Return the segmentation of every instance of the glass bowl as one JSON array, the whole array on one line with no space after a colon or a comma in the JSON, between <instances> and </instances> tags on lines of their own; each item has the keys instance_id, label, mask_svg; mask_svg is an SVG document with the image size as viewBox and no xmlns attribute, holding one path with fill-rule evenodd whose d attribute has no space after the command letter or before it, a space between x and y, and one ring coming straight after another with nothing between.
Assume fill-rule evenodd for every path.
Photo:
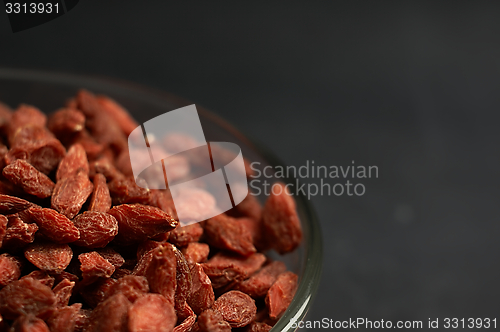
<instances>
[{"instance_id":1,"label":"glass bowl","mask_svg":"<svg viewBox=\"0 0 500 332\"><path fill-rule=\"evenodd\" d=\"M140 123L166 112L192 103L167 93L157 91L130 83L118 81L100 77L89 77L40 71L0 68L0 100L14 108L21 103L32 104L48 114L61 107L66 100L75 95L78 89L84 88L96 93L107 95L116 100L131 112L134 118ZM322 267L322 242L319 224L311 205L304 196L298 194L295 198L304 234L303 242L299 248L293 252L284 256L275 257L285 262L290 270L299 275L299 287L291 304L283 316L273 327L272 331L295 331L297 325L292 324L303 319L311 305L319 284ZM253 142L221 118L197 105L200 118L207 141L225 141L238 144L241 148L244 156L251 162L259 162L262 167L269 165L273 166L282 165L273 154L267 151L264 147ZM286 179L285 182L295 181L295 179Z\"/></svg>"}]
</instances>

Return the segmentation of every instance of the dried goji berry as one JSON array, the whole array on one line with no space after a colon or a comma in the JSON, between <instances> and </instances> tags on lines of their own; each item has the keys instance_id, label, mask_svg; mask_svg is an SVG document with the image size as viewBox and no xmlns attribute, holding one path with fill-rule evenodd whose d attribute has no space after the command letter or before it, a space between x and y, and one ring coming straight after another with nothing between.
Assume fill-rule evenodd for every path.
<instances>
[{"instance_id":1,"label":"dried goji berry","mask_svg":"<svg viewBox=\"0 0 500 332\"><path fill-rule=\"evenodd\" d=\"M146 278L141 276L128 275L118 279L117 282L112 285L106 295L109 296L120 293L126 296L130 302L134 303L137 299L141 297L145 294L149 292L149 287L148 282Z\"/></svg>"},{"instance_id":2,"label":"dried goji berry","mask_svg":"<svg viewBox=\"0 0 500 332\"><path fill-rule=\"evenodd\" d=\"M274 261L263 268L249 278L243 281L237 285L236 289L241 291L249 295L254 298L264 297L267 293L269 289L274 283L280 274L286 271L286 267L283 262L278 261Z\"/></svg>"},{"instance_id":3,"label":"dried goji berry","mask_svg":"<svg viewBox=\"0 0 500 332\"><path fill-rule=\"evenodd\" d=\"M88 332L96 332L100 331L113 332L121 332L127 330L127 322L128 312L131 305L130 301L122 294L115 294L102 302L94 309L89 319L89 324L86 330Z\"/></svg>"},{"instance_id":4,"label":"dried goji berry","mask_svg":"<svg viewBox=\"0 0 500 332\"><path fill-rule=\"evenodd\" d=\"M119 224L119 233L116 238L118 240L123 243L139 242L163 233L170 231L177 226L178 222L169 215L161 210L155 207L138 204L123 204L113 207L109 212L109 214L113 215L117 220Z\"/></svg>"},{"instance_id":5,"label":"dried goji berry","mask_svg":"<svg viewBox=\"0 0 500 332\"><path fill-rule=\"evenodd\" d=\"M185 247L180 250L184 255L189 265L193 265L195 263L202 263L206 261L208 257L210 250L208 244L196 242L191 242Z\"/></svg>"},{"instance_id":6,"label":"dried goji berry","mask_svg":"<svg viewBox=\"0 0 500 332\"><path fill-rule=\"evenodd\" d=\"M219 312L223 317L223 319L229 323L233 327L242 327L248 325L252 320L253 322L257 309L254 300L249 296L239 291L232 290L223 294L213 303L212 309Z\"/></svg>"},{"instance_id":7,"label":"dried goji berry","mask_svg":"<svg viewBox=\"0 0 500 332\"><path fill-rule=\"evenodd\" d=\"M215 297L211 282L200 264L195 264L191 270L192 282L191 290L187 302L196 314L199 314L203 311L211 307L214 302Z\"/></svg>"},{"instance_id":8,"label":"dried goji berry","mask_svg":"<svg viewBox=\"0 0 500 332\"><path fill-rule=\"evenodd\" d=\"M107 212L111 209L112 202L110 194L109 189L106 183L106 178L101 174L99 173L94 176L93 183L94 186L92 195L91 196L89 205L88 210L91 211L103 212Z\"/></svg>"},{"instance_id":9,"label":"dried goji berry","mask_svg":"<svg viewBox=\"0 0 500 332\"><path fill-rule=\"evenodd\" d=\"M73 289L75 285L75 282L68 279L64 279L61 281L54 287L53 291L56 297L56 307L64 307L68 305Z\"/></svg>"},{"instance_id":10,"label":"dried goji berry","mask_svg":"<svg viewBox=\"0 0 500 332\"><path fill-rule=\"evenodd\" d=\"M177 312L179 317L181 318L180 312L184 310L185 304L190 292L192 279L189 265L181 252L174 246L171 246L174 252L176 257L176 280L175 303L175 308Z\"/></svg>"},{"instance_id":11,"label":"dried goji berry","mask_svg":"<svg viewBox=\"0 0 500 332\"><path fill-rule=\"evenodd\" d=\"M55 185L49 177L41 172L24 160L18 159L3 169L2 173L4 177L17 186L22 188L27 193L41 198L45 198L51 195Z\"/></svg>"},{"instance_id":12,"label":"dried goji berry","mask_svg":"<svg viewBox=\"0 0 500 332\"><path fill-rule=\"evenodd\" d=\"M51 288L54 286L55 281L55 277L54 277L50 275L45 271L41 270L35 270L30 273L22 277L23 278L31 278L35 279L39 281L43 284Z\"/></svg>"},{"instance_id":13,"label":"dried goji berry","mask_svg":"<svg viewBox=\"0 0 500 332\"><path fill-rule=\"evenodd\" d=\"M286 186L282 183L275 183L271 195L266 202L262 214L262 219L264 231L268 241L273 247L277 251L282 254L292 251L299 246L302 239L302 231L299 219L297 213L295 203L292 196L287 193Z\"/></svg>"},{"instance_id":14,"label":"dried goji berry","mask_svg":"<svg viewBox=\"0 0 500 332\"><path fill-rule=\"evenodd\" d=\"M78 230L75 226L72 221L65 216L52 209L46 208L30 208L29 211L30 215L39 227L41 233L51 240L56 243L68 243L73 242L78 239L80 235Z\"/></svg>"},{"instance_id":15,"label":"dried goji berry","mask_svg":"<svg viewBox=\"0 0 500 332\"><path fill-rule=\"evenodd\" d=\"M46 323L41 319L34 316L35 315L29 315L21 316L16 319L13 323L12 327L10 331L13 332L51 332L48 327Z\"/></svg>"},{"instance_id":16,"label":"dried goji berry","mask_svg":"<svg viewBox=\"0 0 500 332\"><path fill-rule=\"evenodd\" d=\"M275 283L271 286L265 299L265 302L268 309L270 318L275 319L279 318L286 310L290 304L294 296L297 289L298 276L291 272L286 272L279 275Z\"/></svg>"},{"instance_id":17,"label":"dried goji berry","mask_svg":"<svg viewBox=\"0 0 500 332\"><path fill-rule=\"evenodd\" d=\"M118 221L111 215L103 212L91 211L87 211L76 216L73 222L80 234L80 238L73 243L77 245L88 248L101 248L106 246L118 233Z\"/></svg>"},{"instance_id":18,"label":"dried goji berry","mask_svg":"<svg viewBox=\"0 0 500 332\"><path fill-rule=\"evenodd\" d=\"M69 264L73 256L72 249L66 244L61 244L46 242L35 243L27 247L24 251L24 255L28 261L40 269L45 271L58 273L63 271Z\"/></svg>"},{"instance_id":19,"label":"dried goji berry","mask_svg":"<svg viewBox=\"0 0 500 332\"><path fill-rule=\"evenodd\" d=\"M122 178L125 176L121 172L116 169L111 159L107 157L101 157L98 159L93 161L89 164L90 170L90 176L93 177L97 174L101 174L105 177L107 181L112 181L116 179Z\"/></svg>"},{"instance_id":20,"label":"dried goji berry","mask_svg":"<svg viewBox=\"0 0 500 332\"><path fill-rule=\"evenodd\" d=\"M30 202L20 198L7 195L0 194L0 213L5 215L12 214L22 211L30 207L31 203Z\"/></svg>"},{"instance_id":21,"label":"dried goji berry","mask_svg":"<svg viewBox=\"0 0 500 332\"><path fill-rule=\"evenodd\" d=\"M35 234L39 228L36 224L32 223L26 223L20 218L18 214L8 215L8 224L5 235L2 242L2 249L6 250L15 251L23 248L28 244L33 242L35 238Z\"/></svg>"},{"instance_id":22,"label":"dried goji berry","mask_svg":"<svg viewBox=\"0 0 500 332\"><path fill-rule=\"evenodd\" d=\"M84 129L85 125L85 117L83 113L75 109L69 108L62 108L51 115L48 120L47 126L49 130L53 133L61 140L62 140Z\"/></svg>"},{"instance_id":23,"label":"dried goji berry","mask_svg":"<svg viewBox=\"0 0 500 332\"><path fill-rule=\"evenodd\" d=\"M172 303L159 294L147 294L137 300L130 308L128 312L128 331L133 332L151 331L158 332L167 332L172 331L177 321L177 317L174 309Z\"/></svg>"},{"instance_id":24,"label":"dried goji berry","mask_svg":"<svg viewBox=\"0 0 500 332\"><path fill-rule=\"evenodd\" d=\"M11 115L9 120L8 129L8 133L10 137L16 133L19 128L29 126L34 126L43 127L46 125L47 119L46 115L37 108L31 105L21 104Z\"/></svg>"},{"instance_id":25,"label":"dried goji berry","mask_svg":"<svg viewBox=\"0 0 500 332\"><path fill-rule=\"evenodd\" d=\"M207 332L230 332L231 328L230 324L224 320L223 316L218 311L210 310L212 309L207 309L199 315L197 322L199 327L200 331Z\"/></svg>"},{"instance_id":26,"label":"dried goji berry","mask_svg":"<svg viewBox=\"0 0 500 332\"><path fill-rule=\"evenodd\" d=\"M18 159L24 159L44 174L49 174L58 164L65 154L66 150L59 140L55 138L53 134L44 127L32 126L25 126L17 129L13 137L9 137L11 148L5 157L5 163L10 164Z\"/></svg>"},{"instance_id":27,"label":"dried goji berry","mask_svg":"<svg viewBox=\"0 0 500 332\"><path fill-rule=\"evenodd\" d=\"M69 148L66 155L59 164L56 175L56 180L58 181L64 178L76 175L81 169L88 177L89 171L89 165L87 157L85 150L81 144L76 143Z\"/></svg>"},{"instance_id":28,"label":"dried goji berry","mask_svg":"<svg viewBox=\"0 0 500 332\"><path fill-rule=\"evenodd\" d=\"M110 247L106 247L106 248L97 249L96 251L103 257L107 260L117 269L122 266L125 262L124 258L116 251Z\"/></svg>"},{"instance_id":29,"label":"dried goji berry","mask_svg":"<svg viewBox=\"0 0 500 332\"><path fill-rule=\"evenodd\" d=\"M121 130L119 126L107 112L103 106L99 103L93 94L84 90L78 92L76 98L78 107L86 116L86 126L90 131L93 137L100 143L110 146L118 152L126 148L127 144L125 135Z\"/></svg>"},{"instance_id":30,"label":"dried goji berry","mask_svg":"<svg viewBox=\"0 0 500 332\"><path fill-rule=\"evenodd\" d=\"M76 324L80 314L82 304L76 303L68 306L57 308L48 321L48 325L51 332L74 332Z\"/></svg>"},{"instance_id":31,"label":"dried goji berry","mask_svg":"<svg viewBox=\"0 0 500 332\"><path fill-rule=\"evenodd\" d=\"M16 319L18 316L32 314L42 319L48 318L54 309L56 301L55 295L50 288L39 281L32 278L23 278L23 279L11 282L0 291L0 313L4 318L11 319Z\"/></svg>"},{"instance_id":32,"label":"dried goji berry","mask_svg":"<svg viewBox=\"0 0 500 332\"><path fill-rule=\"evenodd\" d=\"M263 221L247 217L243 217L241 218L237 218L237 222L251 234L252 242L258 251L263 251L268 249L269 245L266 240L263 231L262 222Z\"/></svg>"},{"instance_id":33,"label":"dried goji berry","mask_svg":"<svg viewBox=\"0 0 500 332\"><path fill-rule=\"evenodd\" d=\"M7 229L8 222L8 218L6 216L2 215L0 215L0 249L2 246L3 239L6 233Z\"/></svg>"},{"instance_id":34,"label":"dried goji berry","mask_svg":"<svg viewBox=\"0 0 500 332\"><path fill-rule=\"evenodd\" d=\"M5 253L0 255L0 287L6 286L6 285L15 280L19 279L21 272L21 265L20 261L16 258L8 254Z\"/></svg>"},{"instance_id":35,"label":"dried goji berry","mask_svg":"<svg viewBox=\"0 0 500 332\"><path fill-rule=\"evenodd\" d=\"M85 171L79 170L76 175L65 177L57 182L51 198L51 207L71 219L76 216L87 199L93 191L93 185L90 181Z\"/></svg>"},{"instance_id":36,"label":"dried goji berry","mask_svg":"<svg viewBox=\"0 0 500 332\"><path fill-rule=\"evenodd\" d=\"M90 307L94 308L106 298L108 292L113 285L117 283L117 279L107 278L98 278L96 281L88 285L84 285L79 291L80 294L85 301Z\"/></svg>"},{"instance_id":37,"label":"dried goji berry","mask_svg":"<svg viewBox=\"0 0 500 332\"><path fill-rule=\"evenodd\" d=\"M185 246L191 242L197 242L203 234L203 228L198 224L200 223L191 224L186 226L179 226L170 232L169 241L179 247Z\"/></svg>"},{"instance_id":38,"label":"dried goji berry","mask_svg":"<svg viewBox=\"0 0 500 332\"><path fill-rule=\"evenodd\" d=\"M98 279L96 278L101 277L110 278L116 268L108 261L96 252L92 251L93 252L84 253L79 255L78 258L81 264L80 267L81 272L84 279L93 280Z\"/></svg>"},{"instance_id":39,"label":"dried goji berry","mask_svg":"<svg viewBox=\"0 0 500 332\"><path fill-rule=\"evenodd\" d=\"M112 198L113 204L118 204L135 203L148 204L150 199L149 194L149 190L138 186L133 178L129 177L123 178L118 178L111 181L108 185L109 190Z\"/></svg>"},{"instance_id":40,"label":"dried goji berry","mask_svg":"<svg viewBox=\"0 0 500 332\"><path fill-rule=\"evenodd\" d=\"M92 312L90 309L80 309L80 310L76 315L74 330L73 332L84 332L84 330L89 324L90 317Z\"/></svg>"},{"instance_id":41,"label":"dried goji berry","mask_svg":"<svg viewBox=\"0 0 500 332\"><path fill-rule=\"evenodd\" d=\"M208 243L217 248L228 250L246 256L250 255L256 251L256 250L252 242L252 237L249 231L240 224L236 219L223 214L213 217L205 222L204 229Z\"/></svg>"},{"instance_id":42,"label":"dried goji berry","mask_svg":"<svg viewBox=\"0 0 500 332\"><path fill-rule=\"evenodd\" d=\"M89 160L93 160L99 157L105 148L103 144L98 143L91 135L88 131L84 129L75 134L72 139L68 144L72 145L73 144L81 144L85 150L86 153Z\"/></svg>"},{"instance_id":43,"label":"dried goji berry","mask_svg":"<svg viewBox=\"0 0 500 332\"><path fill-rule=\"evenodd\" d=\"M213 288L216 289L223 287L234 282L244 280L260 268L267 258L262 253L255 253L248 257L244 257L227 254L220 252L215 255L205 263L201 264L204 270L211 280Z\"/></svg>"},{"instance_id":44,"label":"dried goji berry","mask_svg":"<svg viewBox=\"0 0 500 332\"><path fill-rule=\"evenodd\" d=\"M162 295L173 305L175 302L176 280L176 256L174 252L173 246L169 244L166 244L153 250L151 262L147 268L146 275L151 291Z\"/></svg>"},{"instance_id":45,"label":"dried goji berry","mask_svg":"<svg viewBox=\"0 0 500 332\"><path fill-rule=\"evenodd\" d=\"M190 331L194 324L196 320L196 316L194 312L186 302L184 302L184 306L181 310L177 310L178 321L182 321L171 331L174 332L186 332Z\"/></svg>"},{"instance_id":46,"label":"dried goji berry","mask_svg":"<svg viewBox=\"0 0 500 332\"><path fill-rule=\"evenodd\" d=\"M102 106L102 110L106 112L118 125L127 137L134 129L138 127L138 124L130 115L124 108L115 101L109 97L100 95L96 98L98 103Z\"/></svg>"}]
</instances>

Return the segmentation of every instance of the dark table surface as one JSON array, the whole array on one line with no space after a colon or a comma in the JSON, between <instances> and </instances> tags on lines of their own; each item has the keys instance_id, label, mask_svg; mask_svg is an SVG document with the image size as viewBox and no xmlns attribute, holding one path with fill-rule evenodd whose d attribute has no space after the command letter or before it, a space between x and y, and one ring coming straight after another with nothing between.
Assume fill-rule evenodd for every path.
<instances>
[{"instance_id":1,"label":"dark table surface","mask_svg":"<svg viewBox=\"0 0 500 332\"><path fill-rule=\"evenodd\" d=\"M380 177L360 180L367 189L363 196L315 196L311 200L320 218L324 240L324 271L319 293L309 315L310 319L330 318L337 320L362 317L374 320L424 320L438 318L500 317L500 243L499 171L500 115L500 2L441 3L379 2L317 2L280 4L185 2L172 5L164 1L106 1L86 0L62 17L36 28L12 34L5 13L0 12L0 67L46 69L73 73L94 74L127 80L172 92L210 109L231 122L245 133L269 147L288 165L300 166L313 159L316 165L377 165ZM315 183L318 179L305 179L305 183Z\"/></svg>"}]
</instances>

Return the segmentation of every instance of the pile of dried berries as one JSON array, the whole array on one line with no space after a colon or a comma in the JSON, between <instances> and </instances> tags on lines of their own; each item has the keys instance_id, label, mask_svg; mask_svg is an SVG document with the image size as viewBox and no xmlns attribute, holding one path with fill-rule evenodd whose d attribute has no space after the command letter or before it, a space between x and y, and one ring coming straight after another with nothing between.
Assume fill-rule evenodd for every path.
<instances>
[{"instance_id":1,"label":"pile of dried berries","mask_svg":"<svg viewBox=\"0 0 500 332\"><path fill-rule=\"evenodd\" d=\"M62 108L48 117L34 107L22 104L15 112L0 103L0 249L0 331L48 331L57 332L86 331L228 331L233 328L243 331L268 331L290 304L297 287L297 275L287 271L283 262L270 260L262 253L271 248L283 254L293 250L301 243L302 233L293 198L286 193L283 183L262 207L254 196L250 195L234 209L203 222L181 227L176 219L175 207L168 190L149 190L137 186L132 175L126 137L138 125L122 107L109 98L81 91Z\"/></svg>"}]
</instances>

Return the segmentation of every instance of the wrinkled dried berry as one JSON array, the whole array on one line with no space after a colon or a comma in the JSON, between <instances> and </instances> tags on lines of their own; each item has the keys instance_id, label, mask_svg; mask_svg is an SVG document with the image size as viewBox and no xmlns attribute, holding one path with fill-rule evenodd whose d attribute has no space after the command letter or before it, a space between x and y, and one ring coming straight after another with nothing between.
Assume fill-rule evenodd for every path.
<instances>
[{"instance_id":1,"label":"wrinkled dried berry","mask_svg":"<svg viewBox=\"0 0 500 332\"><path fill-rule=\"evenodd\" d=\"M51 332L74 332L77 321L79 317L82 305L80 303L76 303L69 306L62 307L56 309L54 313L47 322Z\"/></svg>"},{"instance_id":2,"label":"wrinkled dried berry","mask_svg":"<svg viewBox=\"0 0 500 332\"><path fill-rule=\"evenodd\" d=\"M267 293L269 289L274 283L280 274L286 271L286 267L283 262L278 261L274 261L263 268L249 278L240 283L237 287L237 289L249 295L254 298L264 297Z\"/></svg>"},{"instance_id":3,"label":"wrinkled dried berry","mask_svg":"<svg viewBox=\"0 0 500 332\"><path fill-rule=\"evenodd\" d=\"M106 295L109 296L120 293L127 297L128 300L133 303L139 298L149 292L149 287L148 282L146 278L141 276L128 275L121 278L117 280L117 282L112 285Z\"/></svg>"},{"instance_id":4,"label":"wrinkled dried berry","mask_svg":"<svg viewBox=\"0 0 500 332\"><path fill-rule=\"evenodd\" d=\"M76 175L80 170L88 176L89 172L89 164L87 158L86 152L82 145L77 143L71 146L68 151L65 157L61 161L58 167L56 175L56 180L58 181L62 179L67 177Z\"/></svg>"},{"instance_id":5,"label":"wrinkled dried berry","mask_svg":"<svg viewBox=\"0 0 500 332\"><path fill-rule=\"evenodd\" d=\"M223 319L229 323L233 327L242 327L248 325L253 320L257 310L254 300L249 296L239 291L229 291L220 296L213 304L212 309L219 312L223 317Z\"/></svg>"},{"instance_id":6,"label":"wrinkled dried berry","mask_svg":"<svg viewBox=\"0 0 500 332\"><path fill-rule=\"evenodd\" d=\"M207 332L227 332L231 331L231 327L229 323L225 321L221 313L220 312L209 309L199 315L197 322L199 327L200 331Z\"/></svg>"},{"instance_id":7,"label":"wrinkled dried berry","mask_svg":"<svg viewBox=\"0 0 500 332\"><path fill-rule=\"evenodd\" d=\"M115 294L102 302L94 309L89 319L89 325L86 331L91 332L105 331L108 332L121 332L127 330L127 323L128 311L131 306L131 304L125 296L121 294Z\"/></svg>"},{"instance_id":8,"label":"wrinkled dried berry","mask_svg":"<svg viewBox=\"0 0 500 332\"><path fill-rule=\"evenodd\" d=\"M128 331L133 332L151 331L152 332L168 332L172 330L176 324L177 318L175 311L171 302L170 302L162 296L158 294L147 294L137 300L130 308L128 312Z\"/></svg>"},{"instance_id":9,"label":"wrinkled dried berry","mask_svg":"<svg viewBox=\"0 0 500 332\"><path fill-rule=\"evenodd\" d=\"M302 231L300 223L293 198L287 192L286 186L282 183L276 183L273 187L272 193L266 202L262 214L262 219L264 231L268 242L272 245L275 250L282 254L292 251L299 245L302 239Z\"/></svg>"},{"instance_id":10,"label":"wrinkled dried berry","mask_svg":"<svg viewBox=\"0 0 500 332\"><path fill-rule=\"evenodd\" d=\"M204 243L192 242L193 243L189 243L186 247L181 250L185 257L188 264L192 265L195 263L202 263L206 261L208 257L210 250L210 249L208 245Z\"/></svg>"},{"instance_id":11,"label":"wrinkled dried berry","mask_svg":"<svg viewBox=\"0 0 500 332\"><path fill-rule=\"evenodd\" d=\"M90 199L90 203L88 209L89 211L106 212L110 210L112 203L111 198L108 187L106 183L106 179L103 175L98 173L94 176L93 185L94 185L93 192Z\"/></svg>"},{"instance_id":12,"label":"wrinkled dried berry","mask_svg":"<svg viewBox=\"0 0 500 332\"><path fill-rule=\"evenodd\" d=\"M265 299L266 305L269 311L269 316L273 319L277 319L283 314L290 304L294 296L297 289L298 276L291 272L286 272L279 275L275 283L271 286Z\"/></svg>"},{"instance_id":13,"label":"wrinkled dried berry","mask_svg":"<svg viewBox=\"0 0 500 332\"><path fill-rule=\"evenodd\" d=\"M55 243L68 243L73 242L78 239L80 235L78 229L74 226L73 222L63 215L52 209L46 208L30 208L29 212L31 217L36 223L40 229L40 232Z\"/></svg>"},{"instance_id":14,"label":"wrinkled dried berry","mask_svg":"<svg viewBox=\"0 0 500 332\"><path fill-rule=\"evenodd\" d=\"M0 194L0 213L5 215L12 214L22 211L30 207L31 203L25 200L20 198L7 195Z\"/></svg>"},{"instance_id":15,"label":"wrinkled dried berry","mask_svg":"<svg viewBox=\"0 0 500 332\"><path fill-rule=\"evenodd\" d=\"M111 181L108 185L112 200L114 205L133 203L148 204L150 200L150 194L148 189L142 188L137 185L135 181L132 177L127 177L125 178L118 178Z\"/></svg>"},{"instance_id":16,"label":"wrinkled dried berry","mask_svg":"<svg viewBox=\"0 0 500 332\"><path fill-rule=\"evenodd\" d=\"M55 281L55 277L54 277L50 275L45 271L39 270L35 270L30 273L22 277L23 278L31 278L35 279L39 281L43 284L51 288L54 286Z\"/></svg>"},{"instance_id":17,"label":"wrinkled dried berry","mask_svg":"<svg viewBox=\"0 0 500 332\"><path fill-rule=\"evenodd\" d=\"M5 253L0 255L0 287L6 286L6 285L15 280L19 279L21 272L20 268L21 266L20 261L14 257Z\"/></svg>"},{"instance_id":18,"label":"wrinkled dried berry","mask_svg":"<svg viewBox=\"0 0 500 332\"><path fill-rule=\"evenodd\" d=\"M173 329L173 332L186 332L191 331L191 329L195 323L196 321L196 315L194 312L186 302L184 302L184 305L182 309L177 310L178 321L182 321Z\"/></svg>"},{"instance_id":19,"label":"wrinkled dried berry","mask_svg":"<svg viewBox=\"0 0 500 332\"><path fill-rule=\"evenodd\" d=\"M96 250L101 256L107 260L117 269L122 266L125 262L124 258L117 252L111 248L109 247L108 247Z\"/></svg>"},{"instance_id":20,"label":"wrinkled dried berry","mask_svg":"<svg viewBox=\"0 0 500 332\"><path fill-rule=\"evenodd\" d=\"M79 230L80 238L73 244L88 248L101 248L106 246L118 233L118 222L113 216L106 213L93 211L87 211L78 215L74 220L74 225Z\"/></svg>"},{"instance_id":21,"label":"wrinkled dried berry","mask_svg":"<svg viewBox=\"0 0 500 332\"><path fill-rule=\"evenodd\" d=\"M63 140L72 135L84 129L85 123L85 117L83 113L75 109L67 108L63 108L53 113L50 117L48 121L47 126L50 131L55 134L58 139Z\"/></svg>"},{"instance_id":22,"label":"wrinkled dried berry","mask_svg":"<svg viewBox=\"0 0 500 332\"><path fill-rule=\"evenodd\" d=\"M118 125L120 127L124 134L128 136L134 129L138 127L138 124L122 106L112 99L106 96L101 95L96 98L98 103L102 106L102 110L106 112Z\"/></svg>"},{"instance_id":23,"label":"wrinkled dried berry","mask_svg":"<svg viewBox=\"0 0 500 332\"><path fill-rule=\"evenodd\" d=\"M8 218L6 216L2 215L0 215L0 248L2 247L3 239L6 233L7 229L8 222Z\"/></svg>"},{"instance_id":24,"label":"wrinkled dried berry","mask_svg":"<svg viewBox=\"0 0 500 332\"><path fill-rule=\"evenodd\" d=\"M18 214L8 215L8 224L4 238L3 237L2 249L16 251L23 248L28 244L33 242L35 238L35 233L40 229L37 225L33 223L26 223L20 218Z\"/></svg>"},{"instance_id":25,"label":"wrinkled dried berry","mask_svg":"<svg viewBox=\"0 0 500 332\"><path fill-rule=\"evenodd\" d=\"M246 256L250 255L256 251L255 247L253 246L251 234L235 219L223 214L222 214L208 220L207 221L204 227L204 232L205 230L207 240L209 244L217 248L228 250Z\"/></svg>"},{"instance_id":26,"label":"wrinkled dried berry","mask_svg":"<svg viewBox=\"0 0 500 332\"><path fill-rule=\"evenodd\" d=\"M42 243L36 243L28 246L24 251L24 255L28 261L40 269L45 271L58 273L63 271L69 264L73 256L73 253L70 247L66 244L60 244L44 242Z\"/></svg>"},{"instance_id":27,"label":"wrinkled dried berry","mask_svg":"<svg viewBox=\"0 0 500 332\"><path fill-rule=\"evenodd\" d=\"M70 298L72 294L72 291L75 285L75 282L67 279L64 279L58 283L54 288L53 291L56 297L56 307L64 307L68 305Z\"/></svg>"},{"instance_id":28,"label":"wrinkled dried berry","mask_svg":"<svg viewBox=\"0 0 500 332\"><path fill-rule=\"evenodd\" d=\"M198 223L194 223L196 224L192 224L185 226L179 226L170 232L169 241L170 242L180 247L188 245L191 242L197 242L203 234L203 229Z\"/></svg>"},{"instance_id":29,"label":"wrinkled dried berry","mask_svg":"<svg viewBox=\"0 0 500 332\"><path fill-rule=\"evenodd\" d=\"M185 303L190 293L192 279L189 265L183 255L175 246L171 246L175 254L176 258L176 281L175 304L175 308L179 316L179 312L182 311L185 306Z\"/></svg>"},{"instance_id":30,"label":"wrinkled dried berry","mask_svg":"<svg viewBox=\"0 0 500 332\"><path fill-rule=\"evenodd\" d=\"M56 297L50 288L39 281L32 278L24 278L21 280L13 281L0 290L0 313L4 318L11 319L16 319L18 316L32 314L40 318L45 319L49 317L53 310L56 302Z\"/></svg>"},{"instance_id":31,"label":"wrinkled dried berry","mask_svg":"<svg viewBox=\"0 0 500 332\"><path fill-rule=\"evenodd\" d=\"M166 232L170 231L177 226L178 222L166 213L155 207L138 204L124 204L113 207L109 212L109 214L113 215L117 220L119 224L119 233L116 238L118 240L123 243L138 242L147 240L147 239Z\"/></svg>"},{"instance_id":32,"label":"wrinkled dried berry","mask_svg":"<svg viewBox=\"0 0 500 332\"><path fill-rule=\"evenodd\" d=\"M51 207L67 217L71 219L76 216L87 199L93 191L93 185L90 181L85 171L79 170L76 175L65 177L57 182L51 198Z\"/></svg>"},{"instance_id":33,"label":"wrinkled dried berry","mask_svg":"<svg viewBox=\"0 0 500 332\"><path fill-rule=\"evenodd\" d=\"M98 277L110 278L116 268L108 261L96 252L92 250L92 252L80 254L78 258L81 264L80 269L82 273L82 277L85 279L94 280Z\"/></svg>"},{"instance_id":34,"label":"wrinkled dried berry","mask_svg":"<svg viewBox=\"0 0 500 332\"><path fill-rule=\"evenodd\" d=\"M51 332L46 323L42 319L38 318L33 315L27 315L25 316L21 316L14 321L12 327L10 331L15 332Z\"/></svg>"},{"instance_id":35,"label":"wrinkled dried berry","mask_svg":"<svg viewBox=\"0 0 500 332\"><path fill-rule=\"evenodd\" d=\"M175 303L176 280L176 256L173 247L169 244L164 244L166 245L157 248L152 251L152 256L151 261L146 271L146 275L151 291L163 295L169 302L173 304Z\"/></svg>"},{"instance_id":36,"label":"wrinkled dried berry","mask_svg":"<svg viewBox=\"0 0 500 332\"><path fill-rule=\"evenodd\" d=\"M64 156L66 151L64 147L58 139L44 127L32 126L26 126L17 129L13 136L9 136L9 140L11 144L11 148L4 159L7 164L11 164L18 159L23 159L32 165L41 172L48 175L59 163Z\"/></svg>"},{"instance_id":37,"label":"wrinkled dried berry","mask_svg":"<svg viewBox=\"0 0 500 332\"><path fill-rule=\"evenodd\" d=\"M260 268L266 259L263 254L257 253L245 258L240 256L230 255L221 252L215 255L205 263L202 264L204 270L211 280L213 288L216 289L223 287L234 282L244 280Z\"/></svg>"},{"instance_id":38,"label":"wrinkled dried berry","mask_svg":"<svg viewBox=\"0 0 500 332\"><path fill-rule=\"evenodd\" d=\"M49 177L41 172L24 160L18 159L3 169L2 173L4 177L17 186L21 187L26 193L36 196L40 198L45 198L51 195L55 185Z\"/></svg>"},{"instance_id":39,"label":"wrinkled dried berry","mask_svg":"<svg viewBox=\"0 0 500 332\"><path fill-rule=\"evenodd\" d=\"M192 284L190 294L187 300L187 302L196 314L199 314L205 310L211 307L214 302L214 293L211 282L200 264L195 264L191 270Z\"/></svg>"}]
</instances>

